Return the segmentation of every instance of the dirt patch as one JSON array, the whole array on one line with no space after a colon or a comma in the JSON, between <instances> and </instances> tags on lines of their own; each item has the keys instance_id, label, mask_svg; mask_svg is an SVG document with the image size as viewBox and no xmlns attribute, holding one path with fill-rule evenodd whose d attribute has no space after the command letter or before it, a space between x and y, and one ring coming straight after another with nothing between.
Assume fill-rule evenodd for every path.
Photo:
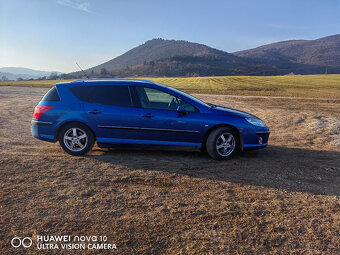
<instances>
[{"instance_id":1,"label":"dirt patch","mask_svg":"<svg viewBox=\"0 0 340 255\"><path fill-rule=\"evenodd\" d=\"M57 144L46 143L32 138L30 132L30 121L34 107L47 89L37 88L0 87L0 160L1 188L0 193L1 209L0 254L13 254L18 251L10 247L10 240L15 236L33 236L37 234L56 235L107 235L109 240L117 245L117 254L199 254L203 253L222 254L304 253L311 254L336 254L340 252L340 204L339 200L340 192L339 100L330 100L196 95L204 100L250 112L265 120L271 129L270 146L265 149L241 154L228 161L216 161L199 152L184 152L141 150L111 150L95 148L87 156L73 157L64 153ZM19 251L29 254L46 254L33 248ZM93 251L80 251L71 253L88 254L97 253ZM51 254L61 253L52 249Z\"/></svg>"}]
</instances>

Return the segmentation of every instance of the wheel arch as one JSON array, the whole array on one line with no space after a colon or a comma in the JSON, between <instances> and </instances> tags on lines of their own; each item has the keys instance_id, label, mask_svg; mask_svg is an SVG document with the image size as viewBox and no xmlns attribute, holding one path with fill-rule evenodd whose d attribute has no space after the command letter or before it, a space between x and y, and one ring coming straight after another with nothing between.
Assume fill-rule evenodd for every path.
<instances>
[{"instance_id":1,"label":"wheel arch","mask_svg":"<svg viewBox=\"0 0 340 255\"><path fill-rule=\"evenodd\" d=\"M59 135L61 130L64 126L69 124L72 123L79 123L86 126L92 133L95 141L96 141L96 135L92 128L88 125L85 123L81 121L77 121L71 120L73 121L68 121L61 124L58 128L55 135L55 139L53 140L58 141L59 139Z\"/></svg>"},{"instance_id":2,"label":"wheel arch","mask_svg":"<svg viewBox=\"0 0 340 255\"><path fill-rule=\"evenodd\" d=\"M208 130L205 134L202 143L202 148L204 148L206 147L206 143L207 139L211 132L217 128L223 127L227 127L233 129L237 135L238 136L239 146L240 150L243 151L243 138L240 132L235 126L229 124L225 124L221 123L223 124L218 124L213 126L209 129Z\"/></svg>"}]
</instances>

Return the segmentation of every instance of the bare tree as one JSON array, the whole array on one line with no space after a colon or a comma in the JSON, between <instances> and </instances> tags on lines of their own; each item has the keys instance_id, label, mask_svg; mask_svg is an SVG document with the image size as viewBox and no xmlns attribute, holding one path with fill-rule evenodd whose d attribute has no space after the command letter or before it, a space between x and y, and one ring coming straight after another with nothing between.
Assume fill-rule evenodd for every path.
<instances>
[{"instance_id":1,"label":"bare tree","mask_svg":"<svg viewBox=\"0 0 340 255\"><path fill-rule=\"evenodd\" d=\"M49 76L48 79L51 80L56 80L58 78L58 74L56 72L52 72Z\"/></svg>"},{"instance_id":2,"label":"bare tree","mask_svg":"<svg viewBox=\"0 0 340 255\"><path fill-rule=\"evenodd\" d=\"M106 76L108 73L106 69L107 68L102 68L100 73L102 77L103 76Z\"/></svg>"}]
</instances>

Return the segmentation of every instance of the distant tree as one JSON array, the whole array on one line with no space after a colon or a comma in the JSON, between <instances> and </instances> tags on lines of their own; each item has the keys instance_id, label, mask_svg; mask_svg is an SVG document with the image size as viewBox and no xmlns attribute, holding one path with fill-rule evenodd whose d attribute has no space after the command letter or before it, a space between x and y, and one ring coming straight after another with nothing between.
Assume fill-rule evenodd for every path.
<instances>
[{"instance_id":1,"label":"distant tree","mask_svg":"<svg viewBox=\"0 0 340 255\"><path fill-rule=\"evenodd\" d=\"M100 76L106 76L108 73L106 69L107 68L101 68L100 74L102 75Z\"/></svg>"},{"instance_id":2,"label":"distant tree","mask_svg":"<svg viewBox=\"0 0 340 255\"><path fill-rule=\"evenodd\" d=\"M90 77L95 77L95 73L94 70L91 70L90 75Z\"/></svg>"},{"instance_id":3,"label":"distant tree","mask_svg":"<svg viewBox=\"0 0 340 255\"><path fill-rule=\"evenodd\" d=\"M52 72L49 76L48 79L51 80L56 80L58 78L58 74L56 72Z\"/></svg>"},{"instance_id":4,"label":"distant tree","mask_svg":"<svg viewBox=\"0 0 340 255\"><path fill-rule=\"evenodd\" d=\"M198 77L201 76L197 73L187 73L186 76L189 77Z\"/></svg>"},{"instance_id":5,"label":"distant tree","mask_svg":"<svg viewBox=\"0 0 340 255\"><path fill-rule=\"evenodd\" d=\"M68 78L67 74L64 73L59 75L60 79L64 79L63 80Z\"/></svg>"},{"instance_id":6,"label":"distant tree","mask_svg":"<svg viewBox=\"0 0 340 255\"><path fill-rule=\"evenodd\" d=\"M23 81L23 78L19 77L18 79L17 77L17 81Z\"/></svg>"},{"instance_id":7,"label":"distant tree","mask_svg":"<svg viewBox=\"0 0 340 255\"><path fill-rule=\"evenodd\" d=\"M7 76L3 75L1 80L4 81L8 81L8 80Z\"/></svg>"}]
</instances>

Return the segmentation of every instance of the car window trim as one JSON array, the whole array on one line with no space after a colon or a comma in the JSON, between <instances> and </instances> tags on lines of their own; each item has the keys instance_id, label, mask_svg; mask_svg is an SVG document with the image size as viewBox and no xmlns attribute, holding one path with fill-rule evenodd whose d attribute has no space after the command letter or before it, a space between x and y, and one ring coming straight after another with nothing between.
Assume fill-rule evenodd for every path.
<instances>
[{"instance_id":1,"label":"car window trim","mask_svg":"<svg viewBox=\"0 0 340 255\"><path fill-rule=\"evenodd\" d=\"M141 105L138 95L137 96L136 86L132 85L130 85L130 89L132 93L131 94L132 98L135 108L142 108Z\"/></svg>"},{"instance_id":2,"label":"car window trim","mask_svg":"<svg viewBox=\"0 0 340 255\"><path fill-rule=\"evenodd\" d=\"M130 98L131 107L135 107L134 104L132 97L132 95L130 85L128 85L129 96Z\"/></svg>"}]
</instances>

